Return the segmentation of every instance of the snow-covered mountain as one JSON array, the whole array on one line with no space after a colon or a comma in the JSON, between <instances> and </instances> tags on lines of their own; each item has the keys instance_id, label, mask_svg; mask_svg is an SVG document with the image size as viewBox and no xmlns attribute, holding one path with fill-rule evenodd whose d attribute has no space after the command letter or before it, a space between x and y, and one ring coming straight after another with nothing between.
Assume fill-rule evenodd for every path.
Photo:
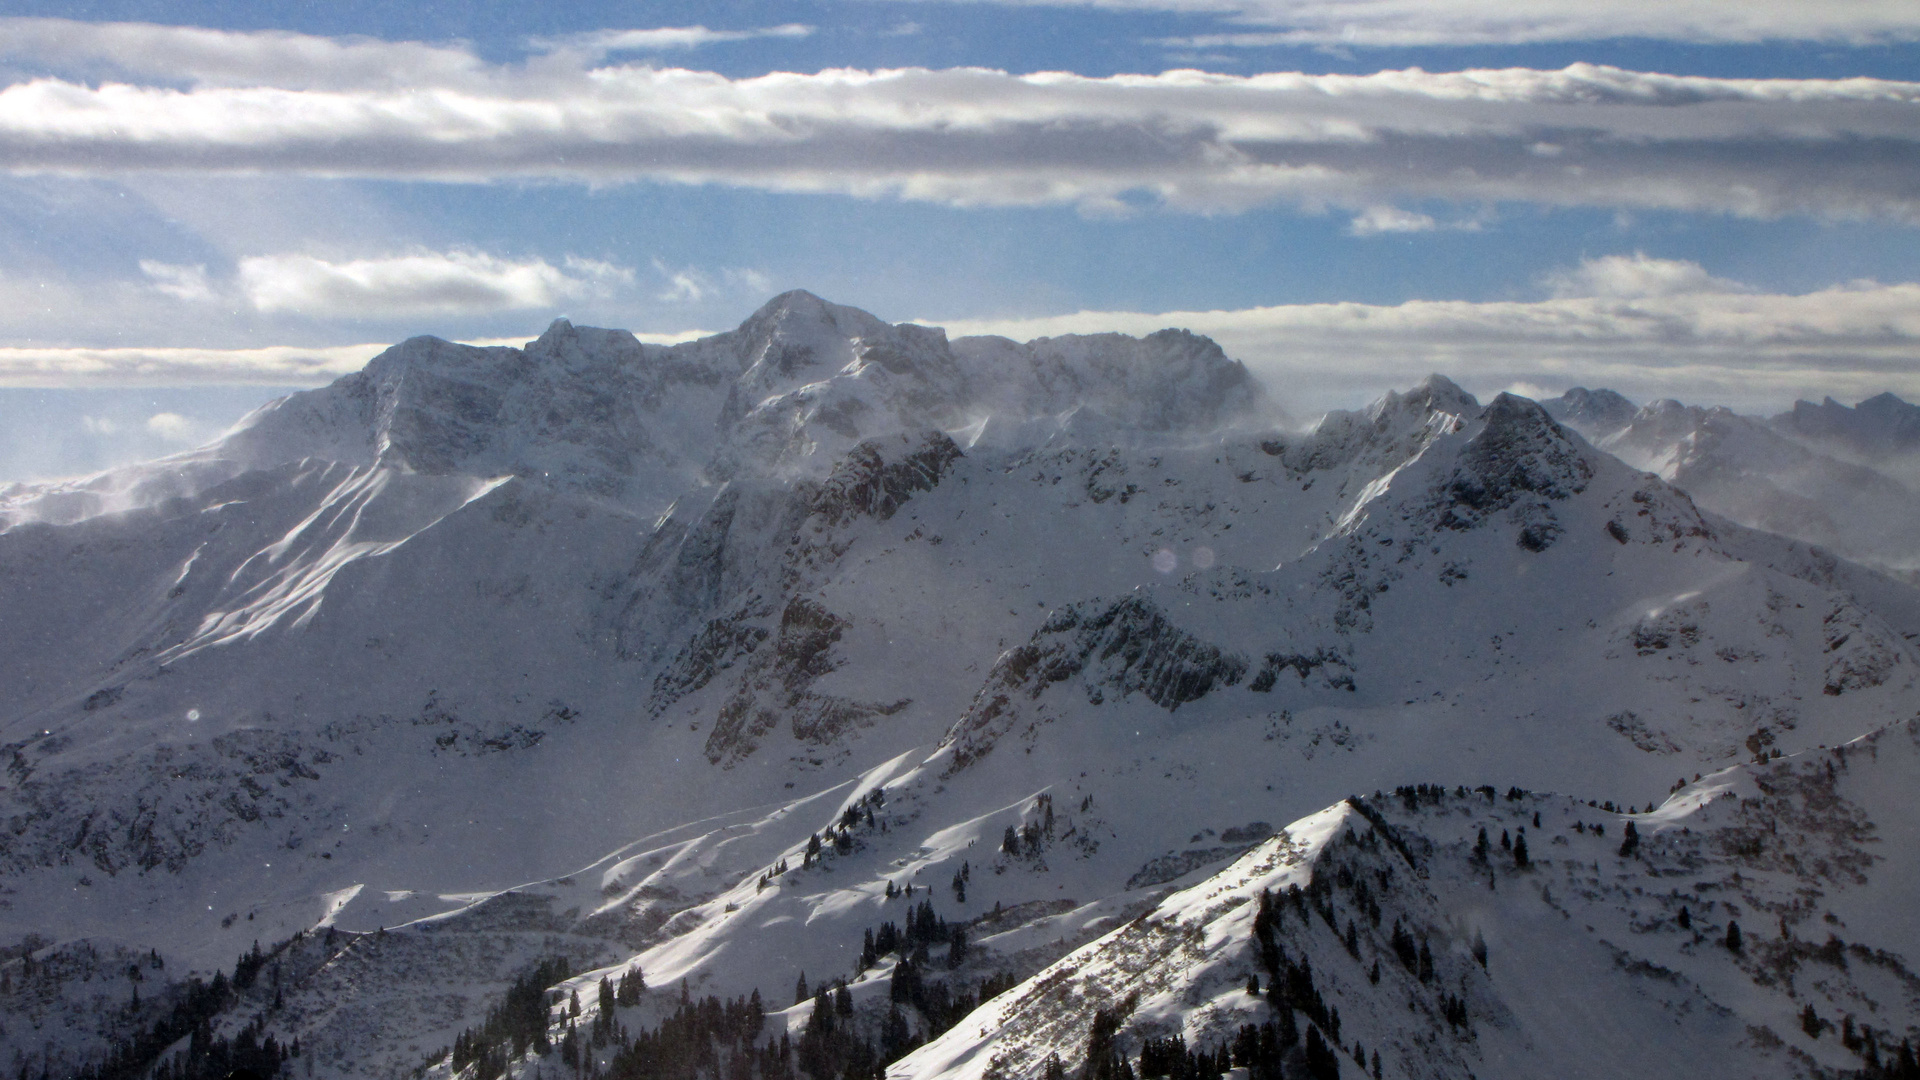
<instances>
[{"instance_id":1,"label":"snow-covered mountain","mask_svg":"<svg viewBox=\"0 0 1920 1080\"><path fill-rule=\"evenodd\" d=\"M1820 545L1846 557L1906 573L1920 567L1920 501L1902 477L1919 477L1894 451L1900 409L1912 409L1887 394L1861 404L1862 414L1828 401L1831 408L1808 406L1769 421L1737 414L1723 407L1705 408L1662 399L1633 412L1631 404L1614 392L1577 389L1544 404L1555 417L1631 465L1654 473L1687 491L1702 506L1741 523ZM1854 445L1881 447L1881 452L1865 456Z\"/></svg>"},{"instance_id":2,"label":"snow-covered mountain","mask_svg":"<svg viewBox=\"0 0 1920 1080\"><path fill-rule=\"evenodd\" d=\"M1695 908L1707 934L1735 907L1789 904L1843 864L1863 947L1904 965L1913 928L1865 914L1908 880L1821 848L1774 859L1765 882L1710 842L1739 823L1714 795L1828 761L1865 763L1920 714L1920 591L1812 547L1701 511L1684 491L1598 450L1522 397L1480 403L1443 377L1300 431L1214 343L1180 331L1040 340L958 339L789 292L728 334L665 349L561 322L523 349L478 349L415 338L332 386L279 401L196 453L10 499L0 540L0 675L4 681L0 939L24 942L0 966L0 1069L33 1059L117 1076L270 1035L317 1076L490 1075L519 1041L516 1073L585 1066L624 1077L670 1045L721 1047L700 1076L862 1075L1028 1077L1084 1058L1094 1005L1127 1006L1102 1026L1132 1061L1150 1034L1209 1048L1227 1024L1280 1022L1246 935L1261 887L1367 912L1365 942L1316 941L1298 906L1278 918L1289 964L1307 956L1350 1026L1307 1012L1315 1039L1380 1051L1393 1075L1514 1075L1531 1053L1575 1068L1587 1039L1547 962L1567 949L1609 1002L1635 994L1635 956L1682 974L1656 983L1709 1026L1670 1071L1737 1053L1759 1074L1797 1056L1753 1041L1799 999L1694 942L1695 967L1619 935L1640 895L1614 871L1572 874L1570 823L1625 828L1612 806L1666 805L1638 818L1646 850L1734 877ZM1437 949L1433 970L1357 981L1338 964L1379 950L1373 902ZM1847 1006L1891 1048L1915 1020L1913 1002L1878 985L1832 982L1819 1013ZM1465 829L1537 812L1532 871L1461 853ZM1857 794L1856 846L1910 828L1892 766ZM1478 976L1456 951L1471 928L1495 950ZM183 979L218 967L233 979L194 998ZM1478 785L1563 793L1487 799ZM654 990L613 989L636 966Z\"/></svg>"},{"instance_id":3,"label":"snow-covered mountain","mask_svg":"<svg viewBox=\"0 0 1920 1080\"><path fill-rule=\"evenodd\" d=\"M1771 419L1775 427L1809 441L1830 444L1869 458L1881 458L1920 451L1920 407L1904 401L1891 393L1882 393L1848 407L1827 396L1819 405L1797 400L1792 410Z\"/></svg>"}]
</instances>

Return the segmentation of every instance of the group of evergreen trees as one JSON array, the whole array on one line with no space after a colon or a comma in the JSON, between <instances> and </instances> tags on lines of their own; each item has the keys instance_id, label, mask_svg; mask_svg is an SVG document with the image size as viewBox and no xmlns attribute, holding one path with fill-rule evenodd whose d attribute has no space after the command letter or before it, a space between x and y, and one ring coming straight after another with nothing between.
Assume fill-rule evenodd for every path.
<instances>
[{"instance_id":1,"label":"group of evergreen trees","mask_svg":"<svg viewBox=\"0 0 1920 1080\"><path fill-rule=\"evenodd\" d=\"M882 789L874 788L855 802L844 808L840 818L826 829L824 835L819 833L812 834L803 853L802 869L812 868L830 853L847 854L855 849L854 829L864 826L869 831L887 832L886 821L876 819L874 809L885 805L885 797ZM764 888L775 878L787 872L784 858L778 865L769 868L762 876L760 886Z\"/></svg>"},{"instance_id":2,"label":"group of evergreen trees","mask_svg":"<svg viewBox=\"0 0 1920 1080\"><path fill-rule=\"evenodd\" d=\"M1435 976L1433 958L1428 941L1423 937L1417 942L1396 918L1390 936L1391 948L1405 969L1416 976L1422 983L1431 983Z\"/></svg>"},{"instance_id":3,"label":"group of evergreen trees","mask_svg":"<svg viewBox=\"0 0 1920 1080\"><path fill-rule=\"evenodd\" d=\"M1142 1045L1138 1060L1138 1076L1148 1078L1166 1078L1170 1080L1213 1080L1234 1066L1231 1057L1224 1046L1216 1053L1210 1053L1203 1049L1188 1049L1182 1034L1176 1033L1164 1038L1147 1038Z\"/></svg>"},{"instance_id":4,"label":"group of evergreen trees","mask_svg":"<svg viewBox=\"0 0 1920 1080\"><path fill-rule=\"evenodd\" d=\"M956 967L967 955L965 925L944 919L927 899L908 909L904 929L889 921L865 934L859 970L867 970L889 955L895 955L887 1012L879 1018L857 1015L847 983L837 980L810 990L804 973L796 982L796 1004L812 999L812 1010L799 1038L759 1041L765 1013L759 992L727 1003L713 997L695 1003L683 987L680 1008L658 1027L631 1035L619 1021L619 1008L638 1004L646 984L636 968L614 983L602 978L597 1012L586 1034L577 1030L574 1019L582 1014L576 997L567 1005L558 1042L561 1062L593 1080L882 1080L886 1066L947 1030L983 1002L1016 984L1013 974L993 974L977 985L932 974L931 946L946 946L945 969ZM470 1064L480 1066L462 1080L495 1080L508 1062L522 1053L547 1054L552 1034L532 1031L533 1002L539 1003L540 1022L550 1023L545 988L567 977L557 962L539 967L514 984L505 1003L490 1012L486 1023L461 1035L452 1062L456 1076ZM907 1016L909 1010L920 1015L919 1029Z\"/></svg>"},{"instance_id":5,"label":"group of evergreen trees","mask_svg":"<svg viewBox=\"0 0 1920 1080\"><path fill-rule=\"evenodd\" d=\"M1136 1065L1119 1052L1117 1040L1122 1010L1097 1010L1089 1034L1086 1063L1079 1080L1219 1080L1230 1068L1247 1068L1250 1080L1335 1080L1340 1076L1339 1048L1321 1035L1319 1029L1309 1025L1304 1045L1292 1010L1283 1008L1275 1020L1242 1026L1230 1042L1210 1052L1203 1048L1189 1049L1180 1034L1144 1040ZM1286 1061L1296 1054L1305 1071L1287 1071ZM1049 1072L1059 1072L1055 1080L1065 1080L1065 1070L1055 1062Z\"/></svg>"},{"instance_id":6,"label":"group of evergreen trees","mask_svg":"<svg viewBox=\"0 0 1920 1080\"><path fill-rule=\"evenodd\" d=\"M1844 1017L1841 1027L1841 1041L1846 1048L1860 1056L1865 1066L1863 1076L1868 1080L1920 1080L1920 1064L1910 1039L1903 1039L1897 1048L1890 1048L1883 1054L1879 1039L1871 1028L1857 1027L1851 1015ZM1831 1023L1819 1018L1810 1002L1803 1013L1802 1025L1813 1037L1818 1038L1820 1030L1831 1027Z\"/></svg>"},{"instance_id":7,"label":"group of evergreen trees","mask_svg":"<svg viewBox=\"0 0 1920 1080\"><path fill-rule=\"evenodd\" d=\"M957 968L965 960L969 946L963 924L949 922L937 914L930 899L908 909L904 931L890 921L882 924L878 931L869 928L865 933L856 974L876 966L880 957L894 953L921 965L927 964L930 946L945 945L947 968Z\"/></svg>"},{"instance_id":8,"label":"group of evergreen trees","mask_svg":"<svg viewBox=\"0 0 1920 1080\"><path fill-rule=\"evenodd\" d=\"M1263 889L1258 901L1253 928L1256 953L1269 975L1267 996L1276 1013L1277 1032L1283 1049L1292 1042L1288 1032L1297 1031L1296 1011L1305 1015L1309 1022L1310 1046L1319 1043L1318 1028L1327 1031L1336 1045L1339 1040L1340 1020L1337 1008L1328 1005L1315 985L1310 957L1302 955L1296 963L1277 939L1285 909L1272 892ZM1306 892L1295 885L1285 895L1302 914L1307 905ZM1332 1068L1337 1076L1337 1061Z\"/></svg>"},{"instance_id":9,"label":"group of evergreen trees","mask_svg":"<svg viewBox=\"0 0 1920 1080\"><path fill-rule=\"evenodd\" d=\"M725 1001L711 995L696 1002L683 987L679 1007L656 1028L644 1029L630 1038L612 1017L599 1030L598 1045L613 1047L602 1070L599 1056L581 1045L570 1021L561 1040L562 1062L589 1076L609 1080L795 1080L795 1047L787 1037L760 1043L765 1011L758 990L748 996Z\"/></svg>"},{"instance_id":10,"label":"group of evergreen trees","mask_svg":"<svg viewBox=\"0 0 1920 1080\"><path fill-rule=\"evenodd\" d=\"M546 991L572 974L565 958L553 958L539 962L528 972L515 979L506 992L503 1002L491 1009L478 1027L465 1030L457 1036L451 1052L453 1071L457 1074L469 1064L478 1065L472 1080L494 1080L504 1072L510 1059L524 1056L529 1050L542 1056L551 1049L548 1033L550 1014Z\"/></svg>"},{"instance_id":11,"label":"group of evergreen trees","mask_svg":"<svg viewBox=\"0 0 1920 1080\"><path fill-rule=\"evenodd\" d=\"M210 981L194 976L151 999L168 1004L155 1019L112 1043L103 1061L86 1065L71 1074L77 1080L223 1080L236 1070L247 1070L266 1080L278 1074L288 1061L300 1055L298 1039L284 1044L266 1030L268 1011L262 1011L230 1037L216 1033L215 1022L221 1013L242 1002L269 964L288 954L290 947L308 943L304 932L264 952L257 942L237 959L231 977L218 971ZM337 934L329 928L314 957L316 965L341 948ZM271 1009L280 1007L279 969L275 966ZM185 1038L185 1052L161 1056ZM32 1080L24 1068L20 1080ZM153 966L160 967L156 953Z\"/></svg>"}]
</instances>

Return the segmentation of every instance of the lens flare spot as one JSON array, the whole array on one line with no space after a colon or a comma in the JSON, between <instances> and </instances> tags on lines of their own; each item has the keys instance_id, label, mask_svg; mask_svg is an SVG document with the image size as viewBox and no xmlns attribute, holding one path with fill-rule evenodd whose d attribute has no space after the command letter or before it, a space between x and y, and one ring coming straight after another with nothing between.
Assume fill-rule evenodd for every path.
<instances>
[{"instance_id":1,"label":"lens flare spot","mask_svg":"<svg viewBox=\"0 0 1920 1080\"><path fill-rule=\"evenodd\" d=\"M1208 569L1214 564L1217 554L1208 546L1199 546L1193 552L1191 558L1193 565L1200 569Z\"/></svg>"},{"instance_id":2,"label":"lens flare spot","mask_svg":"<svg viewBox=\"0 0 1920 1080\"><path fill-rule=\"evenodd\" d=\"M1153 568L1161 574L1169 574L1178 567L1178 557L1173 551L1167 548L1162 548L1154 553L1151 560Z\"/></svg>"}]
</instances>

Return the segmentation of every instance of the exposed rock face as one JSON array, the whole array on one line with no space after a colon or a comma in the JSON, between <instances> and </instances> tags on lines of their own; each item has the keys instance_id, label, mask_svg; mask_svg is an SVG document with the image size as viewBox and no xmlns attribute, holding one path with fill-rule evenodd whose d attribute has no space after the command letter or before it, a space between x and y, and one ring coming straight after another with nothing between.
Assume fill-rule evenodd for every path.
<instances>
[{"instance_id":1,"label":"exposed rock face","mask_svg":"<svg viewBox=\"0 0 1920 1080\"><path fill-rule=\"evenodd\" d=\"M661 614L719 612L700 624L655 679L651 713L656 717L774 639L774 654L748 666L740 689L726 702L705 749L712 761L736 762L752 752L786 709L796 711L792 732L801 741L824 744L852 726L898 711L907 701L865 704L811 695L806 687L833 667L822 659L848 624L800 592L824 579L857 533L856 522L885 522L916 495L933 490L964 455L948 436L936 431L869 441L855 447L822 483L797 482L770 505L767 491L728 485L694 527L662 525L654 536L675 549L671 565L649 545L633 576L643 581L664 571L667 588L633 592L622 611L623 648L636 657L640 641L659 648ZM757 524L735 532L734 525L743 499L755 503ZM777 683L785 697L761 699Z\"/></svg>"},{"instance_id":2,"label":"exposed rock face","mask_svg":"<svg viewBox=\"0 0 1920 1080\"><path fill-rule=\"evenodd\" d=\"M314 782L339 759L338 748L308 744L284 732L253 730L222 736L201 747L165 748L137 769L119 770L97 767L78 776L70 772L39 777L22 742L0 748L7 762L10 812L9 828L0 831L0 869L13 872L75 864L109 876L162 871L178 873L206 851L221 849L253 830L272 827L312 806ZM97 786L101 780L116 781L104 792Z\"/></svg>"},{"instance_id":3,"label":"exposed rock face","mask_svg":"<svg viewBox=\"0 0 1920 1080\"><path fill-rule=\"evenodd\" d=\"M1584 490L1593 473L1582 452L1535 402L1502 393L1486 408L1480 419L1481 429L1460 453L1457 467L1447 479L1436 503L1441 528L1460 530L1471 529L1503 510L1519 528L1516 543L1529 551L1545 551L1561 532L1552 505Z\"/></svg>"},{"instance_id":4,"label":"exposed rock face","mask_svg":"<svg viewBox=\"0 0 1920 1080\"><path fill-rule=\"evenodd\" d=\"M1377 476L1379 465L1411 461L1436 437L1458 431L1468 418L1478 415L1482 408L1474 398L1444 376L1432 375L1407 392L1392 391L1365 412L1335 411L1328 414L1310 436L1297 442L1271 441L1263 446L1284 462L1289 472L1298 475L1347 469Z\"/></svg>"},{"instance_id":5,"label":"exposed rock face","mask_svg":"<svg viewBox=\"0 0 1920 1080\"><path fill-rule=\"evenodd\" d=\"M1292 674L1303 684L1311 678L1319 678L1327 688L1353 690L1355 686L1350 664L1337 651L1322 647L1310 653L1267 653L1263 659L1261 666L1249 684L1249 689L1264 693L1273 690L1282 674Z\"/></svg>"},{"instance_id":6,"label":"exposed rock face","mask_svg":"<svg viewBox=\"0 0 1920 1080\"><path fill-rule=\"evenodd\" d=\"M954 354L969 368L980 409L1017 415L1056 414L1078 409L1098 414L1125 428L1155 432L1212 428L1249 419L1271 409L1263 389L1242 364L1227 357L1213 340L1182 330L1168 329L1138 339L1116 334L1070 335L1021 344L994 337L962 338L953 343Z\"/></svg>"},{"instance_id":7,"label":"exposed rock face","mask_svg":"<svg viewBox=\"0 0 1920 1080\"><path fill-rule=\"evenodd\" d=\"M1100 704L1110 692L1121 698L1137 693L1171 711L1218 688L1238 684L1248 671L1248 660L1193 636L1172 623L1153 600L1137 596L1110 603L1090 602L1055 611L1028 644L1009 651L999 659L963 718L948 732L943 744L953 747L951 770L962 769L988 754L1009 732L1035 730L1044 717L1038 709L1029 718L1020 699L1037 703L1049 685L1080 678L1090 703Z\"/></svg>"},{"instance_id":8,"label":"exposed rock face","mask_svg":"<svg viewBox=\"0 0 1920 1080\"><path fill-rule=\"evenodd\" d=\"M851 730L893 714L911 704L910 698L889 702L863 702L812 690L813 683L842 665L834 650L850 623L809 598L795 597L787 602L768 648L751 654L735 691L720 708L704 752L713 764L731 765L747 757L783 719L789 722L792 736L801 743L829 745Z\"/></svg>"},{"instance_id":9,"label":"exposed rock face","mask_svg":"<svg viewBox=\"0 0 1920 1080\"><path fill-rule=\"evenodd\" d=\"M963 456L958 446L942 432L930 431L916 441L903 436L896 441L908 448L905 453L872 441L856 446L825 480L812 500L812 513L831 529L857 515L887 520L916 493L933 490L955 460ZM892 461L882 457L883 448L892 451Z\"/></svg>"},{"instance_id":10,"label":"exposed rock face","mask_svg":"<svg viewBox=\"0 0 1920 1080\"><path fill-rule=\"evenodd\" d=\"M1633 422L1638 409L1631 401L1614 391L1606 389L1590 390L1583 387L1575 387L1559 397L1541 401L1541 405L1556 421L1579 432L1591 441L1596 442Z\"/></svg>"}]
</instances>

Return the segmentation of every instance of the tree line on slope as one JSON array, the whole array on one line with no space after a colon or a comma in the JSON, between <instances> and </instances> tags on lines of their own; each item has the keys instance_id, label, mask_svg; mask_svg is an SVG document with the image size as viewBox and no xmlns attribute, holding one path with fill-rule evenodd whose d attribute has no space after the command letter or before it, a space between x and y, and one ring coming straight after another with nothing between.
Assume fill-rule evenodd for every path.
<instances>
[{"instance_id":1,"label":"tree line on slope","mask_svg":"<svg viewBox=\"0 0 1920 1080\"><path fill-rule=\"evenodd\" d=\"M268 1030L270 1015L282 1006L282 970L289 967L296 973L318 967L347 947L350 941L329 927L324 935L301 932L263 952L258 942L237 958L231 975L218 970L209 981L194 975L154 995L143 1010L136 987L128 1009L130 1015L157 1009L153 1019L136 1024L131 1032L111 1042L102 1060L85 1064L66 1075L76 1080L222 1080L239 1070L270 1078L301 1053L298 1038L284 1043ZM236 1032L222 1033L221 1015L245 1006L257 1010ZM45 1061L37 1075L23 1062L18 1080L53 1080ZM269 985L259 984L263 971L269 975ZM186 1046L169 1054L184 1040ZM155 953L154 967L161 966Z\"/></svg>"}]
</instances>

